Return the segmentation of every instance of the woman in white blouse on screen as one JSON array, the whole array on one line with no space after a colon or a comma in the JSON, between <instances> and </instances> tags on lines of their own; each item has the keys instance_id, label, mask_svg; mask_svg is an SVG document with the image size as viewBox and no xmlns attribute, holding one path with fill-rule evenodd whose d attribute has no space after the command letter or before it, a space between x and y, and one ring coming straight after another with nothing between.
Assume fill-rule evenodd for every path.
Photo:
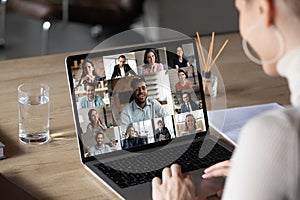
<instances>
[{"instance_id":1,"label":"woman in white blouse on screen","mask_svg":"<svg viewBox=\"0 0 300 200\"><path fill-rule=\"evenodd\" d=\"M142 73L145 74L154 72L158 72L163 70L163 66L159 61L156 53L154 49L148 49L145 51L144 58L144 64L145 64L142 69Z\"/></svg>"}]
</instances>

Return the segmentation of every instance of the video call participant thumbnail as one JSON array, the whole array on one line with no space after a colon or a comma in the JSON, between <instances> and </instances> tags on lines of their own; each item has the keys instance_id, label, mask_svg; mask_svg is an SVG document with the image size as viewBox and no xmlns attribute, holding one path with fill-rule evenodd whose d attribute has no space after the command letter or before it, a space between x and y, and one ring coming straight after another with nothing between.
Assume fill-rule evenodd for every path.
<instances>
[{"instance_id":1,"label":"video call participant thumbnail","mask_svg":"<svg viewBox=\"0 0 300 200\"><path fill-rule=\"evenodd\" d=\"M144 77L134 77L131 82L131 87L133 92L132 96L133 100L123 109L120 116L120 120L122 128L126 127L129 124L136 122L143 121L151 119L153 119L156 117L165 117L167 114L163 107L156 99L152 99L148 97L148 93L147 88Z\"/></svg>"},{"instance_id":2,"label":"video call participant thumbnail","mask_svg":"<svg viewBox=\"0 0 300 200\"><path fill-rule=\"evenodd\" d=\"M158 128L155 131L155 142L161 141L163 140L167 140L171 139L171 135L167 127L166 128L162 120L160 120L156 123L158 124Z\"/></svg>"},{"instance_id":3,"label":"video call participant thumbnail","mask_svg":"<svg viewBox=\"0 0 300 200\"><path fill-rule=\"evenodd\" d=\"M131 68L127 63L126 65L126 59L125 55L120 55L118 58L119 64L115 65L114 68L114 69L111 79L115 78L119 78L132 75L136 75L136 74Z\"/></svg>"},{"instance_id":4,"label":"video call participant thumbnail","mask_svg":"<svg viewBox=\"0 0 300 200\"><path fill-rule=\"evenodd\" d=\"M122 147L123 149L127 149L143 145L147 144L145 138L140 138L138 133L135 129L132 124L128 125L128 126L124 135L123 145Z\"/></svg>"},{"instance_id":5,"label":"video call participant thumbnail","mask_svg":"<svg viewBox=\"0 0 300 200\"><path fill-rule=\"evenodd\" d=\"M80 99L79 107L82 108L93 108L99 106L104 106L105 104L100 96L96 95L95 92L95 83L89 83L89 82L84 85L86 93L87 94Z\"/></svg>"}]
</instances>

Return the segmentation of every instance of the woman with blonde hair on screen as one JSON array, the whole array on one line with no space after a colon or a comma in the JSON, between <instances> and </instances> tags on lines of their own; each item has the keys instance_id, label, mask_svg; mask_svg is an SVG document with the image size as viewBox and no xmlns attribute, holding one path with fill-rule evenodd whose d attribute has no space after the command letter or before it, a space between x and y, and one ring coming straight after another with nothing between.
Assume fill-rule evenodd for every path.
<instances>
[{"instance_id":1,"label":"woman with blonde hair on screen","mask_svg":"<svg viewBox=\"0 0 300 200\"><path fill-rule=\"evenodd\" d=\"M204 178L208 178L228 175L225 185L222 199L229 200L252 200L256 199L271 200L293 200L300 199L300 106L300 36L300 0L236 0L235 3L239 13L239 22L240 32L243 39L243 45L245 52L252 61L262 64L263 71L270 76L280 75L287 78L291 94L290 98L293 106L294 107L267 112L249 121L242 130L238 145L234 153L232 160L217 164L205 170ZM202 197L195 197L194 186L190 175L182 174L178 165L174 165L163 170L163 180L156 178L152 180L153 192L153 200L164 199L202 199ZM259 59L251 55L247 47L247 42L259 56Z\"/></svg>"},{"instance_id":2,"label":"woman with blonde hair on screen","mask_svg":"<svg viewBox=\"0 0 300 200\"><path fill-rule=\"evenodd\" d=\"M187 114L185 120L185 132L187 135L192 134L197 132L196 120L194 116L192 115L194 114Z\"/></svg>"}]
</instances>

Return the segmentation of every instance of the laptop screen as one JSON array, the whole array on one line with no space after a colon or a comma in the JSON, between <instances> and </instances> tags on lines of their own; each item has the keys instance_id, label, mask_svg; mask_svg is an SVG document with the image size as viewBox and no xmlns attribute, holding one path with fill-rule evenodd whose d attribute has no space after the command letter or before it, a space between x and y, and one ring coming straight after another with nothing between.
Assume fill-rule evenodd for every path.
<instances>
[{"instance_id":1,"label":"laptop screen","mask_svg":"<svg viewBox=\"0 0 300 200\"><path fill-rule=\"evenodd\" d=\"M160 43L156 43L92 53L69 56L66 61L76 126L83 158L88 158L96 155L119 151L136 149L163 144L174 139L206 132L208 125L199 66L195 51L195 45L192 39L185 39Z\"/></svg>"}]
</instances>

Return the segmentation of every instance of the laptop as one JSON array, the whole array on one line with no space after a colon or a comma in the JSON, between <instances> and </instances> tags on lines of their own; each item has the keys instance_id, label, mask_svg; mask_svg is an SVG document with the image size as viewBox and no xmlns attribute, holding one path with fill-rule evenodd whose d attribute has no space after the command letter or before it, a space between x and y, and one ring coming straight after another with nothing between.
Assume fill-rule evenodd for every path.
<instances>
[{"instance_id":1,"label":"laptop","mask_svg":"<svg viewBox=\"0 0 300 200\"><path fill-rule=\"evenodd\" d=\"M71 55L66 58L66 67L69 83L69 87L81 161L85 168L122 199L151 199L151 180L156 176L161 177L161 173L164 167L169 166L174 163L180 164L183 172L190 172L195 180L195 184L200 185L204 182L201 177L204 169L216 163L230 158L234 147L215 136L209 126L205 100L202 83L201 70L196 51L196 46L192 39L179 39L152 43L148 43L83 54ZM177 60L176 50L179 46L184 51L185 67L176 66ZM196 187L197 193L210 192L201 187ZM220 179L218 183L222 184L224 180Z\"/></svg>"}]
</instances>

